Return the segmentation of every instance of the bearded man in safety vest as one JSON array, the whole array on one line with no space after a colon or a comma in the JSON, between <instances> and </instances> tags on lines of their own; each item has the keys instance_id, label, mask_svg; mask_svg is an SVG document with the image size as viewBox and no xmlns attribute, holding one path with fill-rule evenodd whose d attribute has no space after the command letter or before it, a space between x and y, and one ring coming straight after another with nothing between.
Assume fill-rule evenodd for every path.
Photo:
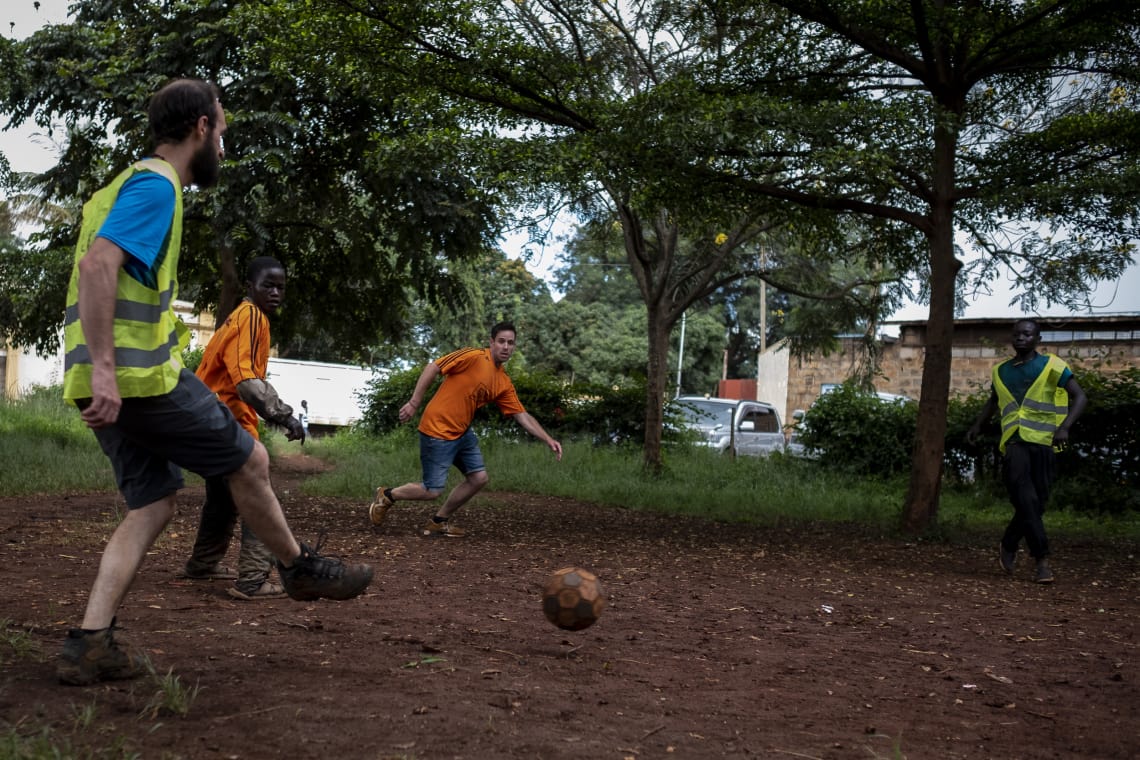
<instances>
[{"instance_id":1,"label":"bearded man in safety vest","mask_svg":"<svg viewBox=\"0 0 1140 760\"><path fill-rule=\"evenodd\" d=\"M1003 478L1015 511L999 545L999 562L1004 572L1013 573L1021 538L1025 539L1030 554L1036 561L1035 582L1051 583L1054 577L1048 561L1050 551L1042 517L1056 472L1054 449L1063 447L1068 440L1070 428L1084 410L1088 399L1067 364L1054 354L1038 354L1036 348L1042 338L1036 320L1026 319L1014 324L1012 342L1016 355L992 368L992 393L967 433L967 439L974 444L983 425L999 410L1001 418L1000 452L1003 456Z\"/></svg>"},{"instance_id":2,"label":"bearded man in safety vest","mask_svg":"<svg viewBox=\"0 0 1140 760\"><path fill-rule=\"evenodd\" d=\"M175 513L175 495L183 486L182 467L207 478L226 477L237 511L275 556L285 590L295 600L346 599L360 595L372 580L371 566L349 565L295 540L270 484L268 454L206 385L182 365L181 353L187 344L187 330L172 310L178 291L177 268L181 244L183 187L208 188L218 179L227 122L216 87L200 80L182 79L169 83L151 97L147 114L155 149L150 157L134 162L85 204L65 312L64 397L74 403L109 459L128 510L110 538L98 566L80 628L69 629L56 671L63 684L81 685L146 674L146 659L121 648L115 638L116 612L152 545Z\"/></svg>"}]
</instances>

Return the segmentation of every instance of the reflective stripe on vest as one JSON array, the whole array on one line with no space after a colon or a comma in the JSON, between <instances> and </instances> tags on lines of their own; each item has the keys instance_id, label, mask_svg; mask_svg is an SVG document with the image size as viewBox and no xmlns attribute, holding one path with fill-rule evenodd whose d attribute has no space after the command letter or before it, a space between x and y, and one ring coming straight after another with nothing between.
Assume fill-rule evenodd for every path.
<instances>
[{"instance_id":1,"label":"reflective stripe on vest","mask_svg":"<svg viewBox=\"0 0 1140 760\"><path fill-rule=\"evenodd\" d=\"M1001 411L1001 424L1002 432L999 448L1004 455L1007 443L1016 432L1020 439L1028 443L1052 445L1054 433L1068 414L1068 393L1058 384L1066 366L1065 362L1055 355L1048 354L1045 367L1034 381L1020 404L1001 380L999 370L1003 363L993 367L992 380Z\"/></svg>"},{"instance_id":2,"label":"reflective stripe on vest","mask_svg":"<svg viewBox=\"0 0 1140 760\"><path fill-rule=\"evenodd\" d=\"M174 168L160 158L138 161L116 177L111 183L94 194L84 207L82 228L76 247L64 323L64 398L72 400L91 397L92 360L79 318L78 299L78 264L90 247L125 183L139 172L150 171L169 179L175 190L175 206L172 221L156 276L156 288L147 287L133 278L121 267L118 273L113 325L117 384L123 398L162 395L173 389L182 368L181 352L188 345L189 331L173 311L173 303L177 296L177 270L182 228L182 187Z\"/></svg>"}]
</instances>

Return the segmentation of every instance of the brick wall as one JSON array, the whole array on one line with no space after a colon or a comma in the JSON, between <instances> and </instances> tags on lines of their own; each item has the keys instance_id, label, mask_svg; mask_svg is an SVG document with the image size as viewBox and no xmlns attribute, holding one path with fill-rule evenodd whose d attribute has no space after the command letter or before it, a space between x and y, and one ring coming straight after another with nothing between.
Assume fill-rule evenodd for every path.
<instances>
[{"instance_id":1,"label":"brick wall","mask_svg":"<svg viewBox=\"0 0 1140 760\"><path fill-rule=\"evenodd\" d=\"M1073 366L1096 367L1109 372L1129 367L1140 367L1140 315L1106 317L1073 317L1062 320L1040 320L1043 338L1038 350L1059 355ZM952 355L951 393L969 393L988 386L993 365L1013 355L1010 340L1013 320L961 320L956 322ZM802 361L789 361L787 407L789 416L794 409L808 409L826 385L841 383L855 373L861 360L859 337L840 338L841 349L827 356L814 355ZM900 323L898 337L885 339L879 364L881 376L875 382L875 390L919 398L925 349L925 322Z\"/></svg>"}]
</instances>

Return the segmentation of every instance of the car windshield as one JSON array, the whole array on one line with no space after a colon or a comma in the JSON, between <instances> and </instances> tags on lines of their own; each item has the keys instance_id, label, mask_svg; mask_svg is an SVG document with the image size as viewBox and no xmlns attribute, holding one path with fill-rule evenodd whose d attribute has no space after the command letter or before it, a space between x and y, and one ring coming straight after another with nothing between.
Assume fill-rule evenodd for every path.
<instances>
[{"instance_id":1,"label":"car windshield","mask_svg":"<svg viewBox=\"0 0 1140 760\"><path fill-rule=\"evenodd\" d=\"M706 427L719 426L727 428L731 426L732 413L733 407L729 405L701 400L691 400L685 399L678 402L683 417L691 423Z\"/></svg>"}]
</instances>

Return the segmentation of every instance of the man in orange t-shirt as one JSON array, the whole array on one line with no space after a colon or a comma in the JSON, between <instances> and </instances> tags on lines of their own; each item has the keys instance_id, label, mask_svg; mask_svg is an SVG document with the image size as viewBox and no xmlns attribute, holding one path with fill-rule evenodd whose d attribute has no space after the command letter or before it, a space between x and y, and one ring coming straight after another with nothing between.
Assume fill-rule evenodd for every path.
<instances>
[{"instance_id":1,"label":"man in orange t-shirt","mask_svg":"<svg viewBox=\"0 0 1140 760\"><path fill-rule=\"evenodd\" d=\"M268 315L275 313L284 298L286 275L281 263L272 257L257 257L249 264L246 296L209 341L196 374L228 408L242 427L259 440L259 416L286 428L288 440L304 439L302 426L266 379L271 342ZM236 579L228 593L237 599L251 600L284 596L283 587L269 579L273 559L270 552L243 521L241 547L237 573L220 565L230 543L238 515L226 479L206 478L206 494L197 540L182 575L192 579Z\"/></svg>"},{"instance_id":2,"label":"man in orange t-shirt","mask_svg":"<svg viewBox=\"0 0 1140 760\"><path fill-rule=\"evenodd\" d=\"M528 432L548 446L561 461L562 448L523 407L503 366L511 358L516 346L516 330L512 323L500 322L492 327L490 345L488 349L465 348L450 353L428 364L420 375L411 399L399 411L400 422L407 422L415 415L425 394L437 377L443 374L444 380L424 411L419 426L423 481L392 488L379 487L369 510L370 522L379 526L396 500L434 500L442 493L450 466L455 465L466 478L450 493L436 513L420 531L424 537L462 537L466 531L449 523L449 518L489 481L477 439L470 427L477 409L489 403L495 403L503 414L511 417Z\"/></svg>"}]
</instances>

